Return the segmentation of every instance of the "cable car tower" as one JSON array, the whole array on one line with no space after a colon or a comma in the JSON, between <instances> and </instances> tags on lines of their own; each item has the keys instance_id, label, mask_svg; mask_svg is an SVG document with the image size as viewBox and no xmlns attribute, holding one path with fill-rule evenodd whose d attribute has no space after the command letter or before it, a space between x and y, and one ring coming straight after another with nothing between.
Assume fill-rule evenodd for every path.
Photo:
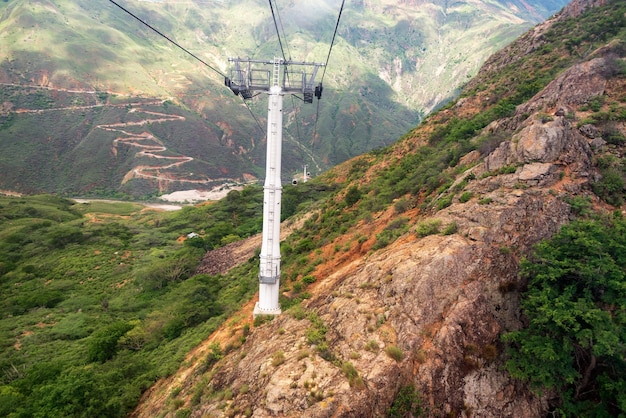
<instances>
[{"instance_id":1,"label":"cable car tower","mask_svg":"<svg viewBox=\"0 0 626 418\"><path fill-rule=\"evenodd\" d=\"M312 103L314 96L321 100L322 84L314 85L316 75L319 68L326 64L288 61L277 58L271 61L235 58L228 59L235 66L231 71L231 77L225 77L225 83L236 95L240 95L245 99L252 99L254 91L269 94L268 105L266 171L264 190L262 243L260 258L259 285L259 300L255 306L253 315L281 315L279 301L280 269L280 229L282 184L281 179L281 171L283 108L283 95L302 93L304 103ZM291 67L301 67L299 72L290 71ZM307 68L311 69L310 73L305 72ZM259 66L264 68L252 68Z\"/></svg>"}]
</instances>

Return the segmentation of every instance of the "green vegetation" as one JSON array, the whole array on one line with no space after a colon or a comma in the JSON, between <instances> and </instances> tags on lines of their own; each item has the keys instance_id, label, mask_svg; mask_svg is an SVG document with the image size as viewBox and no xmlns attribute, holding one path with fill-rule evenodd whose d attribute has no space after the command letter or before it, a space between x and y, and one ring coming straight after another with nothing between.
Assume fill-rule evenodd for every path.
<instances>
[{"instance_id":1,"label":"green vegetation","mask_svg":"<svg viewBox=\"0 0 626 418\"><path fill-rule=\"evenodd\" d=\"M451 222L450 224L446 225L446 226L442 232L443 235L451 235L457 232L458 228L457 223L455 222Z\"/></svg>"},{"instance_id":2,"label":"green vegetation","mask_svg":"<svg viewBox=\"0 0 626 418\"><path fill-rule=\"evenodd\" d=\"M380 249L385 247L409 230L407 224L409 219L405 217L397 217L384 228L382 232L376 235L376 242L373 247L374 250Z\"/></svg>"},{"instance_id":3,"label":"green vegetation","mask_svg":"<svg viewBox=\"0 0 626 418\"><path fill-rule=\"evenodd\" d=\"M425 221L419 223L416 228L416 235L421 238L431 235L439 233L441 225L441 221L436 219Z\"/></svg>"},{"instance_id":4,"label":"green vegetation","mask_svg":"<svg viewBox=\"0 0 626 418\"><path fill-rule=\"evenodd\" d=\"M315 346L321 357L327 360L333 360L333 355L328 345L326 338L326 333L328 332L328 328L315 312L309 312L306 317L310 321L311 325L306 332L307 341L311 344Z\"/></svg>"},{"instance_id":5,"label":"green vegetation","mask_svg":"<svg viewBox=\"0 0 626 418\"><path fill-rule=\"evenodd\" d=\"M422 406L422 401L416 389L413 385L410 385L401 387L388 411L388 418L401 418L412 417L416 418L424 416L425 412Z\"/></svg>"},{"instance_id":6,"label":"green vegetation","mask_svg":"<svg viewBox=\"0 0 626 418\"><path fill-rule=\"evenodd\" d=\"M260 187L230 193L223 201L207 206L186 208L176 212L162 213L141 211L140 205L97 202L80 204L54 196L0 197L0 290L3 296L0 306L0 414L8 417L49 416L121 417L132 409L141 395L155 380L176 370L185 354L202 340L257 290L257 262L244 263L225 276L193 275L205 248L219 246L226 235L247 236L260 231ZM219 346L211 350L206 362L206 369L222 357ZM199 232L202 238L178 240L192 231Z\"/></svg>"},{"instance_id":7,"label":"green vegetation","mask_svg":"<svg viewBox=\"0 0 626 418\"><path fill-rule=\"evenodd\" d=\"M463 92L463 96L470 96L480 92L487 93L491 98L483 107L474 113L461 117L442 112L432 115L427 122L431 124L433 128L427 139L429 144L413 148L396 160L389 148L370 153L369 165L385 160L385 168L367 184L359 187L359 200L351 199L363 211L376 212L384 209L397 199L402 199L398 212L405 210L405 202L415 199L423 199L422 207L430 207L440 210L452 204L453 195L448 189L454 177L468 167L459 166L460 157L477 148L482 153L489 152L511 133L501 133L477 137L482 129L495 120L511 116L517 106L529 99L549 83L561 71L579 60L582 52L599 46L612 36L618 36L624 27L624 6L615 1L603 8L594 8L581 19L585 23L579 24L577 20L558 21L548 33L545 49L533 54L527 54L499 69L497 74L483 74L484 79L477 79L470 88ZM593 121L621 121L625 113L623 106L596 98L590 102L590 108L597 109ZM614 196L621 183L615 172L611 170L596 186L598 195ZM580 44L565 51L561 48L552 46L560 45L572 33L589 34ZM603 128L613 143L622 143L622 138L614 128L611 132L609 123ZM484 175L491 176L515 173L517 166L506 166ZM613 26L602 29L603 37L598 37L588 31L589 27L598 27L599 23ZM613 77L623 73L623 66L617 60L612 67ZM353 170L360 172L368 167L363 159L353 164ZM454 191L461 191L473 177L468 176L462 185L456 186ZM466 202L474 196L467 192L460 196L460 202ZM488 204L492 200L480 199L478 204ZM438 192L437 200L432 196L434 192ZM410 133L400 143L411 137ZM617 42L614 48L618 51L619 47Z\"/></svg>"},{"instance_id":8,"label":"green vegetation","mask_svg":"<svg viewBox=\"0 0 626 418\"><path fill-rule=\"evenodd\" d=\"M602 177L599 180L592 184L592 188L595 194L608 203L615 206L622 206L626 193L624 187L626 184L626 164L622 158L618 158L609 153L605 154L597 157L596 164Z\"/></svg>"},{"instance_id":9,"label":"green vegetation","mask_svg":"<svg viewBox=\"0 0 626 418\"><path fill-rule=\"evenodd\" d=\"M275 352L272 356L272 362L271 362L274 367L278 367L279 366L285 362L285 356L283 352L279 350Z\"/></svg>"},{"instance_id":10,"label":"green vegetation","mask_svg":"<svg viewBox=\"0 0 626 418\"><path fill-rule=\"evenodd\" d=\"M394 345L390 345L385 348L385 353L391 358L397 362L401 362L404 356L402 350L398 347Z\"/></svg>"},{"instance_id":11,"label":"green vegetation","mask_svg":"<svg viewBox=\"0 0 626 418\"><path fill-rule=\"evenodd\" d=\"M466 191L459 197L459 201L462 203L465 203L469 201L474 195L472 192Z\"/></svg>"},{"instance_id":12,"label":"green vegetation","mask_svg":"<svg viewBox=\"0 0 626 418\"><path fill-rule=\"evenodd\" d=\"M85 93L3 86L0 103L14 103L13 109L55 109L70 106L81 106L72 110L33 114L10 112L6 118L0 115L0 126L13 129L0 137L12 146L11 158L0 158L0 171L11 174L11 169L24 177L10 175L0 187L8 189L26 184L22 191L44 190L59 193L90 193L94 196L146 196L155 192L156 182L134 179L120 188L120 179L131 169L134 151L118 149L117 160L110 151L114 133L96 129L97 124L125 121L135 116L121 106L118 121L104 116L127 98L125 94L150 98L177 97L162 104L166 113L184 114L186 123L154 123L144 126L176 154L194 157L194 163L184 165L186 174L208 172L211 178L241 178L243 173L260 174L264 148L258 145L262 136L254 118L240 111L240 100L232 95L215 72L200 73L194 60L149 31L110 4L106 6L62 0L49 4L32 3L22 0L0 1L3 23L0 71L17 84L33 84L45 74L54 86L75 90L85 85ZM548 7L535 1L532 15L522 8L515 14L521 18L512 23L507 8L476 5L472 8L459 8L443 33L447 56L456 57L441 68L434 44L440 43L439 35L428 29L435 23L432 16L420 9L407 9L403 14L379 16L366 8L356 8L342 18L342 26L359 28L353 31L339 32L332 59L343 64L328 67L333 76L325 80L325 106L299 106L286 102L284 158L286 172L300 171L303 163L326 168L375 148L386 146L417 123L443 90L450 92L467 80L465 73L474 72L476 59L482 60L537 22L537 13L547 18L565 2L558 0ZM278 45L274 32L265 30L269 10L265 5L246 0L226 7L221 3L209 8L198 5L156 1L133 4L132 11L191 51L229 49L243 56L271 57ZM286 19L285 27L290 43L300 50L293 59L323 62L328 51L324 40L331 31L336 17L334 8L324 8L318 12L318 25L303 25L295 19ZM404 81L401 88L393 88L379 77L377 68L400 59ZM257 117L265 112L264 98L253 99L251 107ZM248 24L242 29L228 17L235 14ZM43 159L33 150L45 146L50 159ZM417 76L426 94L413 94ZM285 12L296 13L299 5L289 4ZM468 31L490 35L462 37ZM37 137L47 140L33 145ZM89 158L91 165L80 161Z\"/></svg>"},{"instance_id":13,"label":"green vegetation","mask_svg":"<svg viewBox=\"0 0 626 418\"><path fill-rule=\"evenodd\" d=\"M203 252L249 236L261 230L262 188L252 187L230 193L222 202L202 207L189 207L173 214L140 213L134 204L95 203L80 205L56 197L0 198L0 383L0 416L125 416L150 384L176 369L184 355L257 290L257 262L253 259L225 275L194 275ZM615 2L608 5L622 11L621 18L584 18L592 29L597 22L616 26L567 45L569 57L556 56L564 36L584 32L559 26L547 36L541 54L504 67L502 79L475 85L474 91L486 91L492 99L474 114L458 118L443 112L431 118L432 130L428 137L414 138L408 135L398 145L411 150L400 158L396 148L379 149L352 163L347 185L333 185L332 173L319 180L284 188L282 219L307 210L313 215L281 245L285 286L292 286L291 298L281 295L281 305L296 318L311 322L305 336L321 357L339 366L354 388L364 385L353 364L339 360L329 347L327 326L316 313L304 312L298 303L307 296L304 288L315 281L314 267L324 261L322 248L359 223L371 223L375 214L392 207L396 216L412 208L431 211L444 209L474 177L470 175L454 189L453 179L468 168L460 165L461 157L474 148L484 153L503 137L476 138L477 133L494 120L511 115L515 107L544 87L559 70L576 61L599 40L623 28L623 6ZM580 221L537 250L537 262L523 264L531 283L523 306L531 327L505 337L511 346L508 367L513 375L528 380L536 387L554 389L561 395L560 410L565 414L584 414L601 402L607 415L625 411L624 320L624 221L619 217L608 221ZM97 92L97 100L118 103L114 107L89 111L87 116L65 112L75 128L68 130L56 125L53 132L45 132L55 116L45 113L28 116L11 115L1 120L4 138L18 138L6 145L5 164L22 148L24 155L56 155L52 149L19 141L18 131L39 138L87 138L98 144L95 125L141 118L141 111L129 112L120 99ZM134 152L99 147L107 162L124 161L118 172L106 174L65 165L62 175L37 165L21 178L27 184L79 177L93 194L148 195L147 185L134 183L121 191L106 185L117 184L130 169ZM343 104L320 113L320 137L335 138L330 130L339 127L351 137L377 136L362 125L355 127L352 122L372 113L351 96ZM596 161L604 176L593 188L608 203L619 204L623 200L624 166L618 159L603 155ZM622 135L610 129L610 123L624 120L622 107L601 97L589 101L590 122L603 127L611 146L624 143ZM196 123L175 128L168 124L154 123L146 128L164 141L178 138L180 150L186 152L184 138L207 132L205 122L181 107L175 110ZM47 108L70 99L33 91L27 95L9 89L0 93L19 103ZM419 398L411 386L400 390L389 416L420 415ZM410 229L411 218L400 216L390 221L376 237L375 249L385 247ZM204 361L203 372L214 365L225 355L220 345L213 345ZM344 159L357 149L339 141L325 152ZM439 233L442 224L435 220L414 229L419 236ZM73 162L92 152L79 142L66 145L76 152ZM589 202L572 198L572 210L581 214L589 212ZM393 346L385 350L390 357L402 361L403 351ZM497 357L496 346L482 348L484 360ZM201 160L198 166L223 175L221 168ZM172 110L175 106L168 102L148 108L152 111ZM488 175L512 174L517 168L510 165ZM94 97L71 97L72 104L88 104ZM377 353L380 345L372 338L363 348ZM278 367L285 360L283 352L276 352L271 362ZM542 72L533 67L556 62L554 70ZM382 123L372 122L380 132L401 117ZM378 176L366 170L381 162L383 167ZM442 233L453 234L458 227L452 222ZM387 91L381 88L359 93L376 95ZM465 191L458 199L466 202L474 196ZM229 400L234 394L226 388L220 396ZM23 172L3 169L17 179ZM492 198L479 198L478 204L490 204ZM621 64L615 63L614 74L622 74ZM178 241L191 232L200 237ZM502 246L501 253L508 256L513 250ZM181 407L181 399L172 399L172 406ZM258 317L254 326L260 326L267 318ZM105 139L112 142L114 134L105 132ZM178 410L176 415L185 416L190 410ZM359 237L356 244L361 245L368 237Z\"/></svg>"},{"instance_id":14,"label":"green vegetation","mask_svg":"<svg viewBox=\"0 0 626 418\"><path fill-rule=\"evenodd\" d=\"M528 328L504 335L504 340L509 343L507 368L513 376L527 381L537 390L553 390L559 397L559 404L553 405L555 416L620 416L626 413L626 305L626 222L619 213L610 219L579 220L565 227L553 238L538 245L532 258L522 263L522 273L529 279L528 290L523 294L522 309L528 321Z\"/></svg>"},{"instance_id":15,"label":"green vegetation","mask_svg":"<svg viewBox=\"0 0 626 418\"><path fill-rule=\"evenodd\" d=\"M352 363L348 361L344 361L341 366L341 368L344 374L348 379L350 387L357 388L355 389L360 389L364 387L364 383L362 379L359 375L358 371Z\"/></svg>"}]
</instances>

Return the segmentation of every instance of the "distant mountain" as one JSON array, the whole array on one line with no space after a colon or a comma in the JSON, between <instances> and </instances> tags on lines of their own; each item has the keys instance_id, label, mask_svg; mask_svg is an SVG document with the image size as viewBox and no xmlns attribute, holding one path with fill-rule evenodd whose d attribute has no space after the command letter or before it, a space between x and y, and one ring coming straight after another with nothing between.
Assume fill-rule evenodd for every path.
<instances>
[{"instance_id":1,"label":"distant mountain","mask_svg":"<svg viewBox=\"0 0 626 418\"><path fill-rule=\"evenodd\" d=\"M228 57L237 56L267 59L282 55L275 28L280 28L285 58L325 63L341 4L338 0L314 2L274 2L275 25L268 3L260 0L212 1L119 1L121 5L216 69L206 67L109 2L95 1L10 0L0 3L0 149L0 188L30 193L42 191L77 194L144 196L174 190L211 187L230 181L252 181L263 177L266 105L264 96L250 100L248 109L224 85L219 73L229 74ZM564 5L564 1L468 2L388 0L377 2L346 2L324 81L322 102L306 105L297 99L285 99L284 175L286 181L306 163L314 175L353 156L390 143L420 121L421 117L451 99L490 54Z\"/></svg>"}]
</instances>

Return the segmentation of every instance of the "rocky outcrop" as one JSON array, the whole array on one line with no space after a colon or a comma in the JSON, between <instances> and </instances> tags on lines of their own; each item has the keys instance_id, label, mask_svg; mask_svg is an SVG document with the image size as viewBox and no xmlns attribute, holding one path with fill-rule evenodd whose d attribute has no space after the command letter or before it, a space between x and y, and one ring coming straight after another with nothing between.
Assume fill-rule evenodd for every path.
<instances>
[{"instance_id":1,"label":"rocky outcrop","mask_svg":"<svg viewBox=\"0 0 626 418\"><path fill-rule=\"evenodd\" d=\"M547 400L533 394L503 371L501 333L521 327L518 291L525 283L518 275L518 262L537 242L554 234L570 217L570 207L561 196L571 193L583 193L591 177L593 152L588 135L584 135L566 115L545 117L556 104L551 98L554 82L505 124L487 128L493 130L514 126L514 134L458 178L468 182L464 189L475 197L466 202L455 200L452 205L429 216L443 226L456 225L456 232L449 235L437 234L421 238L410 233L383 250L364 254L340 266L326 277L319 277L311 299L302 303L303 311L285 314L255 329L242 345L219 362L211 373L187 382L187 393L207 393L191 416L269 416L344 417L385 416L400 387L414 385L429 416L516 417L538 417L546 410ZM591 70L588 80L578 74L576 83L559 83L559 97L569 94L602 94L603 81ZM465 158L481 158L476 154ZM416 222L429 221L421 217Z\"/></svg>"},{"instance_id":2,"label":"rocky outcrop","mask_svg":"<svg viewBox=\"0 0 626 418\"><path fill-rule=\"evenodd\" d=\"M255 417L286 416L328 417L333 416L384 416L400 387L415 383L431 415L536 417L546 408L544 402L510 379L502 369L500 333L520 326L517 293L510 291L522 286L517 274L518 260L535 242L554 233L569 216L569 206L546 190L547 185L532 185L523 190L491 187L498 178L487 177L470 183L469 190L493 200L489 205L480 204L478 199L457 203L434 215L443 224L457 223L457 233L448 236L434 235L423 238L408 236L384 250L346 264L328 277L322 278L313 298L304 304L306 314L294 317L288 313L256 329L241 348L220 363L209 384L214 392L229 390L233 398L227 402L203 402L193 416L238 414L248 411ZM545 162L562 170L561 160L569 148L563 145L557 153L551 141L533 143L528 136L524 140L545 157ZM318 326L305 315L315 315L326 329L324 340L328 347L322 350L308 338ZM555 123L556 138L566 138L567 125ZM361 380L355 380L345 369L350 363ZM507 175L523 181L524 170ZM553 176L550 185L560 181L558 176Z\"/></svg>"},{"instance_id":3,"label":"rocky outcrop","mask_svg":"<svg viewBox=\"0 0 626 418\"><path fill-rule=\"evenodd\" d=\"M572 18L578 16L587 10L593 7L602 6L606 4L608 0L572 0L568 5L563 11L561 15L562 18Z\"/></svg>"}]
</instances>

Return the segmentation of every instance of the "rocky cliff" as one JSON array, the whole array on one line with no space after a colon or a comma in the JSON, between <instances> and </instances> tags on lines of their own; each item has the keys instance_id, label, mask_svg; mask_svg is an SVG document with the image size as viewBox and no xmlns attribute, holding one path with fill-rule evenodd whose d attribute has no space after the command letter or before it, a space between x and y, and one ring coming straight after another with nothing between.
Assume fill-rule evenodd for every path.
<instances>
[{"instance_id":1,"label":"rocky cliff","mask_svg":"<svg viewBox=\"0 0 626 418\"><path fill-rule=\"evenodd\" d=\"M273 320L249 330L248 309L191 355L180 373L150 390L134 416L175 416L177 412L197 416L246 416L367 417L386 416L399 393L412 394L412 400L420 398L424 416L504 417L538 417L546 413L550 395L538 396L503 370L505 356L500 334L524 326L519 307L519 291L526 285L518 273L519 260L529 254L534 244L550 236L574 217L569 201L578 196L588 196L598 209L606 206L590 191L601 175L596 166L597 155L607 153L622 158L622 148L608 146L601 129L584 121L593 113L588 104L598 96L620 104L626 84L623 76L616 76L616 68L623 59L613 43L594 50L554 76L552 81L508 116L491 122L475 138L498 138L462 157L459 165L467 168L456 174L448 190L463 190L463 195L454 194L448 205L421 205L403 213L410 225L432 225L431 233L407 233L388 246L374 251L374 236L398 215L393 206L354 227L365 238L337 257L327 257L313 272L316 282L310 289L311 297ZM430 119L389 152L398 154L419 146L437 125L456 116L479 113L490 99L487 94L469 95ZM502 55L487 62L484 73L494 72L494 63L512 60ZM350 242L345 236L319 250L323 255L332 252L331 247ZM623 135L626 129L623 121L611 121L611 129ZM532 39L540 41L549 24L533 31ZM578 10L598 2L577 1L572 6ZM372 166L361 181L376 175L380 167ZM443 199L445 191L439 191L432 202ZM563 15L573 15L577 11L567 8ZM215 342L223 349L217 354ZM513 45L519 52L524 45Z\"/></svg>"}]
</instances>

